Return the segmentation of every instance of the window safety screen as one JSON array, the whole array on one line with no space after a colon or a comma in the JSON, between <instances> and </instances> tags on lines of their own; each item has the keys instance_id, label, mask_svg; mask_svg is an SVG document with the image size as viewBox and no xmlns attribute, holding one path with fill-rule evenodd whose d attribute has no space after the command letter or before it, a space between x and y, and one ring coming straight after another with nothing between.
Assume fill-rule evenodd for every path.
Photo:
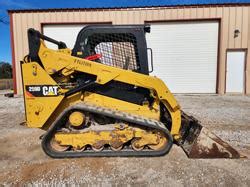
<instances>
[{"instance_id":1,"label":"window safety screen","mask_svg":"<svg viewBox=\"0 0 250 187\"><path fill-rule=\"evenodd\" d=\"M138 55L138 54L136 46L136 41L135 37L131 34L125 33L127 34L119 33L117 34L115 33L111 34L97 34L91 35L89 39L88 44L90 47L91 51L91 55L100 54L99 62L108 65L121 68L124 69L132 70L136 70L140 67L137 67Z\"/></svg>"}]
</instances>

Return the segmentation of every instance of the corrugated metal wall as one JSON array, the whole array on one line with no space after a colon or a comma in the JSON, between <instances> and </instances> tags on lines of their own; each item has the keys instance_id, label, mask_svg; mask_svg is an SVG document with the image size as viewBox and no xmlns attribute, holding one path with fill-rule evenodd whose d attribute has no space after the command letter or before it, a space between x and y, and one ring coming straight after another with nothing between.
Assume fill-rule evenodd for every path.
<instances>
[{"instance_id":1,"label":"corrugated metal wall","mask_svg":"<svg viewBox=\"0 0 250 187\"><path fill-rule=\"evenodd\" d=\"M177 7L174 8L166 7L146 9L147 8L125 9L81 10L58 11L58 10L46 12L12 12L13 22L13 29L16 71L17 79L17 93L21 93L22 87L21 83L20 66L19 62L28 52L28 42L26 33L28 28L32 27L41 31L41 24L50 23L85 23L112 22L112 24L143 24L144 22L161 21L165 21L211 19L216 19L220 20L219 56L218 71L218 93L222 94L225 92L226 54L226 50L231 49L248 49L247 63L246 68L246 93L250 95L250 14L250 5L236 5L234 6L221 6ZM234 37L234 29L239 29L240 33L238 37Z\"/></svg>"}]
</instances>

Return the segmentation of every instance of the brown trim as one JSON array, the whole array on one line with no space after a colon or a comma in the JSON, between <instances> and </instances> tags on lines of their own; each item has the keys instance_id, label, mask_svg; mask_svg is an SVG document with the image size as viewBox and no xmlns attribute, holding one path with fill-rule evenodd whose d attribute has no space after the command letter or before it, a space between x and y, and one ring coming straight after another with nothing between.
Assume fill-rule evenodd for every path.
<instances>
[{"instance_id":1,"label":"brown trim","mask_svg":"<svg viewBox=\"0 0 250 187\"><path fill-rule=\"evenodd\" d=\"M220 62L220 57L221 49L220 51L221 39L221 34L222 36L221 29L221 18L204 18L206 19L200 18L196 18L192 19L184 19L168 20L155 20L149 21L147 20L143 22L147 24L153 23L157 23L176 22L191 22L208 21L214 21L218 22L219 25L218 30L218 36L217 53L217 60L216 77L216 89L215 91L217 95L219 92L219 76L220 70L219 66Z\"/></svg>"},{"instance_id":2,"label":"brown trim","mask_svg":"<svg viewBox=\"0 0 250 187\"><path fill-rule=\"evenodd\" d=\"M147 24L154 23L159 23L174 22L194 22L198 21L196 22L201 21L216 21L220 22L221 18L190 18L192 19L188 18L183 18L181 19L174 19L168 20L170 19L162 20L146 20L143 22Z\"/></svg>"},{"instance_id":3,"label":"brown trim","mask_svg":"<svg viewBox=\"0 0 250 187\"><path fill-rule=\"evenodd\" d=\"M246 81L247 75L246 76L247 70L247 59L248 49L246 48L229 48L227 49L226 50L226 56L225 61L226 59L225 66L226 64L225 69L225 90L224 94L227 94L226 89L226 84L227 78L226 80L227 74L227 53L230 52L245 52L244 63L243 83L244 84L243 93L241 94L245 95L246 93L246 85L247 79ZM236 94L240 94L242 93L238 93ZM231 94L230 92L229 94Z\"/></svg>"},{"instance_id":4,"label":"brown trim","mask_svg":"<svg viewBox=\"0 0 250 187\"><path fill-rule=\"evenodd\" d=\"M227 51L231 52L229 51L233 52L234 50L235 52L240 51L246 51L248 49L246 48L227 48Z\"/></svg>"},{"instance_id":5,"label":"brown trim","mask_svg":"<svg viewBox=\"0 0 250 187\"><path fill-rule=\"evenodd\" d=\"M221 27L221 18L219 19L217 19L219 24L218 29L218 42L217 46L218 44L217 53L217 70L216 74L217 72L216 77L216 93L219 94L220 90L219 91L220 77L221 70L220 66L220 62L221 48L221 40L222 36Z\"/></svg>"},{"instance_id":6,"label":"brown trim","mask_svg":"<svg viewBox=\"0 0 250 187\"><path fill-rule=\"evenodd\" d=\"M10 33L11 45L12 61L12 68L13 80L13 84L14 94L17 94L17 85L16 70L15 52L14 36L13 27L13 14L11 13L9 14L10 18Z\"/></svg>"},{"instance_id":7,"label":"brown trim","mask_svg":"<svg viewBox=\"0 0 250 187\"><path fill-rule=\"evenodd\" d=\"M194 8L213 7L222 7L241 6L249 6L250 4L250 3L226 3L224 4L201 4L197 5L193 4L189 5L174 5L150 6L140 6L122 7L110 7L104 8L106 7L100 8L63 8L45 9L21 9L13 10L15 9L9 10L7 10L9 14L12 13L21 13L40 12L54 12L69 11L67 12L74 11L94 11L113 10L134 10L139 9L137 10L148 9L154 9L165 8L170 9L189 8Z\"/></svg>"},{"instance_id":8,"label":"brown trim","mask_svg":"<svg viewBox=\"0 0 250 187\"><path fill-rule=\"evenodd\" d=\"M247 61L248 53L248 49L246 49L245 52L245 60L244 64L245 62L244 67L244 93L246 96L247 92Z\"/></svg>"},{"instance_id":9,"label":"brown trim","mask_svg":"<svg viewBox=\"0 0 250 187\"><path fill-rule=\"evenodd\" d=\"M112 21L108 21L110 22L41 22L40 25L40 30L43 35L43 27L46 25L82 25L97 24L111 24L112 26Z\"/></svg>"}]
</instances>

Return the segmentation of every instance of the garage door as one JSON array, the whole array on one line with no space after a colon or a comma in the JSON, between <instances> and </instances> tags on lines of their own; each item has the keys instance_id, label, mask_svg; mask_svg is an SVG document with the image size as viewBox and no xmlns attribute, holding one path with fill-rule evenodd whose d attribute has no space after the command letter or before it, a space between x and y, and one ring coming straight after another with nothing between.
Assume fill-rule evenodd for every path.
<instances>
[{"instance_id":1,"label":"garage door","mask_svg":"<svg viewBox=\"0 0 250 187\"><path fill-rule=\"evenodd\" d=\"M59 41L64 41L62 42L66 43L67 47L71 49L73 48L78 34L79 32L85 25L75 24L77 25L73 25L69 24L71 25L44 25L43 28L43 33L47 36ZM49 48L56 49L57 49L57 47L56 45L49 42L46 42L46 44Z\"/></svg>"},{"instance_id":2,"label":"garage door","mask_svg":"<svg viewBox=\"0 0 250 187\"><path fill-rule=\"evenodd\" d=\"M166 23L151 23L151 33L146 35L148 48L149 47L153 49L154 69L153 75L160 77L168 86L173 93L216 93L217 54L218 46L218 22L170 22Z\"/></svg>"}]
</instances>

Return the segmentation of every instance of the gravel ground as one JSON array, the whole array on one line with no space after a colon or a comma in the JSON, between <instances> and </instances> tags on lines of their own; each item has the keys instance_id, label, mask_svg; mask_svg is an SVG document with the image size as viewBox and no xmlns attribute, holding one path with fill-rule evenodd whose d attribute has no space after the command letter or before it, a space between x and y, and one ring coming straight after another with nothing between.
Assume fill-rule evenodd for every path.
<instances>
[{"instance_id":1,"label":"gravel ground","mask_svg":"<svg viewBox=\"0 0 250 187\"><path fill-rule=\"evenodd\" d=\"M0 144L1 148L0 155L0 184L14 184L18 185L27 184L52 184L56 185L71 184L107 186L125 184L137 185L166 186L250 186L250 159L244 159L233 160L225 159L188 159L180 147L174 146L168 155L162 157L150 158L90 158L68 159L52 159L45 155L41 150L39 136L44 132L38 129L32 129L17 125L24 120L23 98L5 98L0 91ZM183 95L176 95L184 111L200 120L202 124L227 141L250 158L250 97L243 96Z\"/></svg>"}]
</instances>

